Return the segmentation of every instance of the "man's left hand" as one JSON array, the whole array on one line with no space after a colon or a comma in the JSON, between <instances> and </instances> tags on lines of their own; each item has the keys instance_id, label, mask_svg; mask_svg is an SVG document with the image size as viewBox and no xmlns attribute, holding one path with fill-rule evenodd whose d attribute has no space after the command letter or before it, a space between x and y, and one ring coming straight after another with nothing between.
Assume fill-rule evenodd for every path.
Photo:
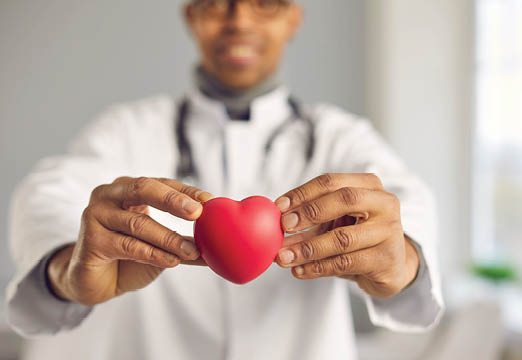
<instances>
[{"instance_id":1,"label":"man's left hand","mask_svg":"<svg viewBox=\"0 0 522 360\"><path fill-rule=\"evenodd\" d=\"M300 279L311 279L321 277L336 276L357 282L360 288L370 295L377 298L385 298L395 295L413 281L419 268L419 257L415 249L403 232L400 214L400 202L396 196L384 190L380 179L373 174L324 174L288 192L276 200L276 204L282 212L282 226L286 233L296 233L285 238L283 245L275 261L282 267L291 267L293 275Z\"/></svg>"}]
</instances>

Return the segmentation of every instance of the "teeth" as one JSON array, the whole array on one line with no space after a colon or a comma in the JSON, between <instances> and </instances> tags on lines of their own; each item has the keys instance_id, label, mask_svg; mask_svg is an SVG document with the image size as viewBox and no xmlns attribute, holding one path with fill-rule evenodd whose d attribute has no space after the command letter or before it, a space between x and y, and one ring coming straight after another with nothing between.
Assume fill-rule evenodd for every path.
<instances>
[{"instance_id":1,"label":"teeth","mask_svg":"<svg viewBox=\"0 0 522 360\"><path fill-rule=\"evenodd\" d=\"M239 46L233 46L228 49L229 54L234 57L249 57L254 55L254 51L252 47L250 46L241 46L237 45Z\"/></svg>"}]
</instances>

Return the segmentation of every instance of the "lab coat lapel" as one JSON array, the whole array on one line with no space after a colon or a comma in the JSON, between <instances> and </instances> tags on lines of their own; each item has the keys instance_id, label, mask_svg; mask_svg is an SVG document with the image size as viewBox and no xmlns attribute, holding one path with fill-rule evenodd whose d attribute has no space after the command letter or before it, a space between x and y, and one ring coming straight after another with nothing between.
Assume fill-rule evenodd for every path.
<instances>
[{"instance_id":1,"label":"lab coat lapel","mask_svg":"<svg viewBox=\"0 0 522 360\"><path fill-rule=\"evenodd\" d=\"M265 158L270 154L265 154L265 145L278 127L292 116L292 112L288 102L288 90L284 85L269 93L259 97L253 101L251 108L251 117L250 121L230 120L223 104L201 93L197 89L191 92L189 96L190 108L187 132L199 178L194 180L196 185L219 196L228 196L239 200L244 197L255 194L269 196L274 192L270 185L261 180L276 170L269 171L270 164L266 160L266 168L263 167ZM271 183L278 183L280 179L273 179ZM279 158L272 155L273 160Z\"/></svg>"}]
</instances>

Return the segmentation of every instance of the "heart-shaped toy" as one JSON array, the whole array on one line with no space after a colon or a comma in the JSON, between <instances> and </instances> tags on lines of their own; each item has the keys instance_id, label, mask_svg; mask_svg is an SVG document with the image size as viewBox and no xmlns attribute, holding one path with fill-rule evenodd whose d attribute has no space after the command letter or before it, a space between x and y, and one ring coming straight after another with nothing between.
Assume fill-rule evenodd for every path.
<instances>
[{"instance_id":1,"label":"heart-shaped toy","mask_svg":"<svg viewBox=\"0 0 522 360\"><path fill-rule=\"evenodd\" d=\"M284 233L281 224L281 212L272 200L261 196L252 196L240 201L236 201L228 198L220 197L214 198L204 203L202 214L196 221L194 225L194 238L203 259L215 273L232 282L239 284L247 283L260 275L271 265L283 243Z\"/></svg>"}]
</instances>

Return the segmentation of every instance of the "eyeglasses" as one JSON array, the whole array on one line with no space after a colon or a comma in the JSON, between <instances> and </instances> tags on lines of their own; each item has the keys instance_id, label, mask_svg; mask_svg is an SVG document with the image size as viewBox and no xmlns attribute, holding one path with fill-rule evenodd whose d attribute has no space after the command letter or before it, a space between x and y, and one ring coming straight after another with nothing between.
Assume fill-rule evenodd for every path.
<instances>
[{"instance_id":1,"label":"eyeglasses","mask_svg":"<svg viewBox=\"0 0 522 360\"><path fill-rule=\"evenodd\" d=\"M201 10L203 14L209 17L224 17L230 13L235 3L241 0L195 0L194 4ZM252 11L257 15L267 17L275 16L283 8L288 6L293 0L243 0L249 4Z\"/></svg>"}]
</instances>

